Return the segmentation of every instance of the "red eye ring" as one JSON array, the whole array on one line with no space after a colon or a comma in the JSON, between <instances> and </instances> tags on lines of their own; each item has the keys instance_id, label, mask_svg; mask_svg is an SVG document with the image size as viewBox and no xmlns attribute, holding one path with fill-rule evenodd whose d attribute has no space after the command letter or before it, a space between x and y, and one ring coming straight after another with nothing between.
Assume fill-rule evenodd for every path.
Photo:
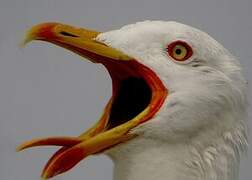
<instances>
[{"instance_id":1,"label":"red eye ring","mask_svg":"<svg viewBox=\"0 0 252 180\"><path fill-rule=\"evenodd\" d=\"M169 55L170 56L175 60L181 62L185 61L190 58L193 54L193 50L192 50L191 46L189 46L186 42L179 40L177 41L175 41L171 43L167 46L167 51Z\"/></svg>"}]
</instances>

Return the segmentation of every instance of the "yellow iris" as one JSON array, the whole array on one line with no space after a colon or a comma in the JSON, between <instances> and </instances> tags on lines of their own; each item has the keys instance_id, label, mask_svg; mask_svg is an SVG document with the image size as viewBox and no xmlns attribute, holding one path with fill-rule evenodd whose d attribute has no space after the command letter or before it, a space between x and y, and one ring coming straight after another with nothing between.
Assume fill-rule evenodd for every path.
<instances>
[{"instance_id":1,"label":"yellow iris","mask_svg":"<svg viewBox=\"0 0 252 180\"><path fill-rule=\"evenodd\" d=\"M175 60L179 60L183 61L185 57L186 57L188 52L187 53L187 48L184 46L179 44L177 45L173 48L172 54L173 58L177 59Z\"/></svg>"}]
</instances>

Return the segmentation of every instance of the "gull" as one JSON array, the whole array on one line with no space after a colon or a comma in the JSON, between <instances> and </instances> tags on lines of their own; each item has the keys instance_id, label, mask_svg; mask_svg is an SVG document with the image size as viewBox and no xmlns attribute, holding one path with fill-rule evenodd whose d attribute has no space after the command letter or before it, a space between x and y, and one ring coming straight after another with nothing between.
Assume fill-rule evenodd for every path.
<instances>
[{"instance_id":1,"label":"gull","mask_svg":"<svg viewBox=\"0 0 252 180\"><path fill-rule=\"evenodd\" d=\"M119 29L106 32L101 32L53 22L39 24L33 27L28 31L24 44L34 40L46 41L71 51L94 63L99 63L105 66L112 80L112 95L97 123L81 135L74 137L52 137L33 139L22 144L16 149L19 151L36 146L56 145L61 147L50 159L45 166L41 175L43 179L48 179L68 171L87 156L102 153L107 155L114 161L114 180L237 180L239 176L240 157L247 150L247 85L239 61L226 49L209 35L202 31L187 25L171 21L145 21L125 26Z\"/></svg>"}]
</instances>

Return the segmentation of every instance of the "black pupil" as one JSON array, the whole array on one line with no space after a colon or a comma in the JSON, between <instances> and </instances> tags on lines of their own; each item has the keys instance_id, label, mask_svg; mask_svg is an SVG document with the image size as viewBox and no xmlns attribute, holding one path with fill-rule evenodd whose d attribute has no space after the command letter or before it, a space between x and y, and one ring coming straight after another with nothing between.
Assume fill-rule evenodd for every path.
<instances>
[{"instance_id":1,"label":"black pupil","mask_svg":"<svg viewBox=\"0 0 252 180\"><path fill-rule=\"evenodd\" d=\"M180 49L176 49L175 52L178 56L179 55L182 53L182 50Z\"/></svg>"}]
</instances>

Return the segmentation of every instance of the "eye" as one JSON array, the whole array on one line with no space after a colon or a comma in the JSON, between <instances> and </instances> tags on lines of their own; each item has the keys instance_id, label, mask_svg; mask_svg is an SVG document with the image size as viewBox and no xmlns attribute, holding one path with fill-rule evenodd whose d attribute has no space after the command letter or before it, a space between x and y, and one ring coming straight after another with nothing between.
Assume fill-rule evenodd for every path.
<instances>
[{"instance_id":1,"label":"eye","mask_svg":"<svg viewBox=\"0 0 252 180\"><path fill-rule=\"evenodd\" d=\"M169 56L170 56L175 60L180 62L184 62L185 61L191 57L193 53L192 49L186 42L182 41L175 41L168 45L167 49Z\"/></svg>"}]
</instances>

